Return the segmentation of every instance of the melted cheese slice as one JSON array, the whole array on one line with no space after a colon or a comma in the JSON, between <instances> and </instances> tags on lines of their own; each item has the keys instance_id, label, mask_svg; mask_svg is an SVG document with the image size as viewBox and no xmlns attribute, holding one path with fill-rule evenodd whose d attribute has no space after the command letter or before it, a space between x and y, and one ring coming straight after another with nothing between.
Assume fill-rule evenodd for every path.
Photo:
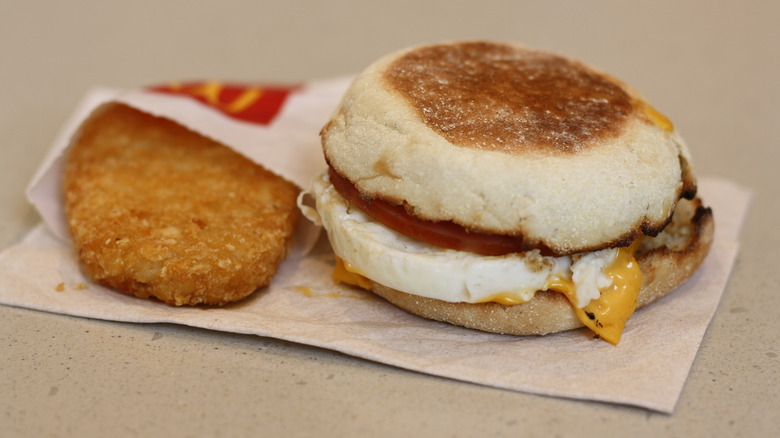
<instances>
[{"instance_id":1,"label":"melted cheese slice","mask_svg":"<svg viewBox=\"0 0 780 438\"><path fill-rule=\"evenodd\" d=\"M530 301L538 290L552 290L564 294L572 304L579 319L603 339L614 344L619 341L626 321L634 311L641 282L641 274L634 258L636 243L628 248L602 250L571 257L545 257L534 251L496 256L486 256L436 247L407 237L389 229L344 200L330 184L325 174L314 181L310 190L316 201L316 209L299 203L303 212L308 218L326 229L338 262L333 274L335 281L370 289L370 279L391 288L411 294L452 302L478 303L490 301L512 306Z\"/></svg>"},{"instance_id":2,"label":"melted cheese slice","mask_svg":"<svg viewBox=\"0 0 780 438\"><path fill-rule=\"evenodd\" d=\"M577 305L577 289L575 284L571 279L559 278L554 279L549 282L546 289L555 291L564 294L573 305L576 315L585 326L589 328L601 338L614 345L619 342L627 321L636 309L638 297L642 282L641 270L634 256L639 240L636 240L630 247L620 248L612 264L604 269L605 275L611 280L608 286L600 288L600 293L598 298L591 299L587 304L581 307Z\"/></svg>"}]
</instances>

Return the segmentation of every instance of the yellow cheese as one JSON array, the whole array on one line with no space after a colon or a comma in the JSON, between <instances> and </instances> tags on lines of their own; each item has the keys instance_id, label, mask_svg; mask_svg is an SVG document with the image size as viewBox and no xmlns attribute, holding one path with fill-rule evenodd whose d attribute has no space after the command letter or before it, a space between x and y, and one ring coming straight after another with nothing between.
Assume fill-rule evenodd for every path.
<instances>
[{"instance_id":1,"label":"yellow cheese","mask_svg":"<svg viewBox=\"0 0 780 438\"><path fill-rule=\"evenodd\" d=\"M606 269L605 273L612 281L611 285L600 290L600 298L593 300L583 308L576 308L576 288L570 279L557 279L548 283L548 289L563 293L573 304L575 312L582 323L593 331L602 339L615 345L619 342L626 322L636 309L637 300L642 281L641 271L634 256L639 240L638 238L631 246L619 249L618 254L611 266Z\"/></svg>"},{"instance_id":2,"label":"yellow cheese","mask_svg":"<svg viewBox=\"0 0 780 438\"><path fill-rule=\"evenodd\" d=\"M494 302L505 305L512 305L521 304L527 302L526 300L522 298L519 294L510 292L501 293L492 295L478 301L476 303Z\"/></svg>"},{"instance_id":3,"label":"yellow cheese","mask_svg":"<svg viewBox=\"0 0 780 438\"><path fill-rule=\"evenodd\" d=\"M355 272L356 268L343 261L340 257L336 257L336 265L333 272L333 278L336 283L343 283L360 287L367 290L371 290L372 285L368 278Z\"/></svg>"},{"instance_id":4,"label":"yellow cheese","mask_svg":"<svg viewBox=\"0 0 780 438\"><path fill-rule=\"evenodd\" d=\"M674 131L674 127L671 121L665 116L648 103L641 100L635 100L633 103L635 107L642 111L649 119L659 127L664 130L670 132Z\"/></svg>"}]
</instances>

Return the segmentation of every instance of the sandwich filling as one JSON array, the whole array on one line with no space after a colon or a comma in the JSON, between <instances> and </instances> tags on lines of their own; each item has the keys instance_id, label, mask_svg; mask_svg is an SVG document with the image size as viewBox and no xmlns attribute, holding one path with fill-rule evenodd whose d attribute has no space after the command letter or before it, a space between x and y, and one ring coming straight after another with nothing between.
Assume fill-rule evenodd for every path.
<instances>
[{"instance_id":1,"label":"sandwich filling","mask_svg":"<svg viewBox=\"0 0 780 438\"><path fill-rule=\"evenodd\" d=\"M602 249L597 251L561 256L544 255L540 249L504 253L500 255L487 255L434 245L395 231L362 210L342 196L325 173L313 181L309 193L314 197L316 209L298 203L309 219L325 228L338 261L334 274L334 280L370 289L372 281L406 293L451 302L474 303L495 302L507 305L521 304L531 300L537 291L550 290L563 294L571 303L579 319L600 337L615 345L619 340L626 321L634 311L641 283L641 274L634 256L639 240L627 247Z\"/></svg>"}]
</instances>

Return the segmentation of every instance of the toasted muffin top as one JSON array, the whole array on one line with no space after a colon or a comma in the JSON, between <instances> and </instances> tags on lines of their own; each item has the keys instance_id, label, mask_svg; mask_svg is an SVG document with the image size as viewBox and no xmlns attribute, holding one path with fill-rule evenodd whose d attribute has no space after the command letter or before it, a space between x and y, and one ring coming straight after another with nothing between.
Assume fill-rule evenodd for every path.
<instances>
[{"instance_id":1,"label":"toasted muffin top","mask_svg":"<svg viewBox=\"0 0 780 438\"><path fill-rule=\"evenodd\" d=\"M399 93L418 114L420 121L456 146L518 154L531 150L559 153L575 152L595 144L605 138L618 136L635 109L630 95L615 81L577 62L545 52L513 46L474 42L461 44L428 46L402 55L387 66L382 77L388 86Z\"/></svg>"}]
</instances>

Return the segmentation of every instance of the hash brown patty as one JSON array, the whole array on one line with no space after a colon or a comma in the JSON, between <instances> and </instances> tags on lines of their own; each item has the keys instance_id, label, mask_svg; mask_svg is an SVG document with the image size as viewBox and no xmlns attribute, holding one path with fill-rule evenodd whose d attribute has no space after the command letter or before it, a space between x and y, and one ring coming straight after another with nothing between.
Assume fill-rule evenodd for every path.
<instances>
[{"instance_id":1,"label":"hash brown patty","mask_svg":"<svg viewBox=\"0 0 780 438\"><path fill-rule=\"evenodd\" d=\"M299 214L296 204L298 187L224 146L167 119L152 116L122 104L110 103L100 108L85 122L70 147L63 182L68 225L82 266L96 282L140 298L152 297L173 305L221 305L239 300L268 284L286 255Z\"/></svg>"}]
</instances>

